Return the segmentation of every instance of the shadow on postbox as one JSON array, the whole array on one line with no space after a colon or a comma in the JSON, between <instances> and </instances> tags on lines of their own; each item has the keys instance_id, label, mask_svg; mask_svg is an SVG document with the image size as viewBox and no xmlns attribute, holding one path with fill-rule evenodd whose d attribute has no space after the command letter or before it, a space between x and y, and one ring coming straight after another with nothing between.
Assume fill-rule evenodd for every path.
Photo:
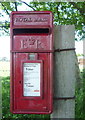
<instances>
[{"instance_id":1,"label":"shadow on postbox","mask_svg":"<svg viewBox=\"0 0 85 120\"><path fill-rule=\"evenodd\" d=\"M49 11L32 11L28 12L24 11L25 12L20 11L16 12L12 12L11 15L10 31L11 39L11 73L10 102L11 113L22 114L48 114L52 113L53 101L53 92L52 88L53 84L52 85L53 77L53 26L52 13Z\"/></svg>"}]
</instances>

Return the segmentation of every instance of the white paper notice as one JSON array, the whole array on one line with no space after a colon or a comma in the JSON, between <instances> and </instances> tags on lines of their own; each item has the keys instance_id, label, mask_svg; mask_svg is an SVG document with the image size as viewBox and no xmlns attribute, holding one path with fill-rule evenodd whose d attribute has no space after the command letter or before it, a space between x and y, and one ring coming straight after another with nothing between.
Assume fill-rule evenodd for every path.
<instances>
[{"instance_id":1,"label":"white paper notice","mask_svg":"<svg viewBox=\"0 0 85 120\"><path fill-rule=\"evenodd\" d=\"M24 96L40 96L40 63L24 63L23 70L23 74L24 80L23 85L24 83L24 88L23 93L24 91Z\"/></svg>"}]
</instances>

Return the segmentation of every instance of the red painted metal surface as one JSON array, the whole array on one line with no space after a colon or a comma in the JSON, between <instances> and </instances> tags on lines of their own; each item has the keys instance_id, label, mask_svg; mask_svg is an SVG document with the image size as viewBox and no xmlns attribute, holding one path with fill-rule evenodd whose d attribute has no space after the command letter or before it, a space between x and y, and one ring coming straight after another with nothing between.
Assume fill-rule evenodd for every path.
<instances>
[{"instance_id":1,"label":"red painted metal surface","mask_svg":"<svg viewBox=\"0 0 85 120\"><path fill-rule=\"evenodd\" d=\"M11 17L11 24L10 29L11 39L10 44L11 42L11 76L10 95L10 108L12 113L21 114L48 114L52 113L53 101L53 28L52 13L49 11L40 11L24 12L20 11L22 12L12 12ZM23 64L30 65L30 63L32 63L36 65L38 64L40 65L40 69L39 74L38 76L40 81L39 86L40 86L40 90L34 90L36 93L40 91L40 94L38 95L28 95L29 93L29 91L27 91L27 95L25 97L24 92L24 78L25 80L24 73L25 75ZM37 79L35 78L36 76L33 77L35 84L37 83ZM27 74L28 78L25 79L29 80L30 79L29 76L31 76L28 73L30 73L30 72L27 73ZM29 67L29 66L25 69L31 70L27 68ZM29 82L29 85L27 84L29 88L30 84ZM39 76L40 74L40 78Z\"/></svg>"}]
</instances>

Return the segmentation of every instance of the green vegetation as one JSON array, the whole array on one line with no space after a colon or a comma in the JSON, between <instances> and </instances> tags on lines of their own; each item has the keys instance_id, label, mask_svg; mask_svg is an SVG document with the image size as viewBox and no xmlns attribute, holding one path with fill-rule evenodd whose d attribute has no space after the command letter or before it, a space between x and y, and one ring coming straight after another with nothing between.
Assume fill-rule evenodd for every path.
<instances>
[{"instance_id":1,"label":"green vegetation","mask_svg":"<svg viewBox=\"0 0 85 120\"><path fill-rule=\"evenodd\" d=\"M77 116L75 117L83 120L85 119L85 106L84 108L85 102L85 70L84 68L82 73L81 71L81 79L79 84L76 88L76 97L75 108L75 112L76 114L75 115Z\"/></svg>"},{"instance_id":2,"label":"green vegetation","mask_svg":"<svg viewBox=\"0 0 85 120\"><path fill-rule=\"evenodd\" d=\"M1 12L0 16L2 19L0 21L1 30L5 32L5 34L9 32L9 30L8 32L10 22L9 17L11 12L14 11L19 11L19 6L22 6L23 9L21 10L25 11L26 9L24 9L23 4L27 6L28 9L27 10L28 11L34 10L39 11L52 11L54 15L54 24L59 25L75 25L76 33L77 36L81 39L85 38L85 2L51 2L52 1L54 0L50 0L50 2L29 2L31 3L27 2L29 1L25 2L21 1L13 2L1 2L0 5L0 9L4 12ZM8 18L8 19L5 17L7 14ZM2 18L4 17L4 19ZM77 37L75 38L77 39ZM3 22L2 20L3 19Z\"/></svg>"},{"instance_id":3,"label":"green vegetation","mask_svg":"<svg viewBox=\"0 0 85 120\"><path fill-rule=\"evenodd\" d=\"M26 114L12 114L10 111L10 79L9 81L10 77L3 77L2 80L2 107L3 105L2 110L2 114L3 118L2 120L6 119L7 120L7 119L10 120L14 119L15 120L19 120L24 119L24 120L29 118L29 119L33 120L37 120L38 118L41 119L43 118L43 120L50 120L50 116L48 115L38 115L28 114L30 115ZM76 118L83 119L85 118L85 110L84 106L85 102L84 103L85 99L85 68L82 73L81 71L81 79L79 85L78 87L77 85L76 92L76 97L75 108Z\"/></svg>"},{"instance_id":4,"label":"green vegetation","mask_svg":"<svg viewBox=\"0 0 85 120\"><path fill-rule=\"evenodd\" d=\"M48 115L41 115L27 114L12 114L10 111L10 77L3 77L2 80L2 107L3 105L2 110L2 115L3 119L1 120L25 120L26 119L27 120L28 118L32 120L42 119L43 117L43 120L50 120L50 116Z\"/></svg>"}]
</instances>

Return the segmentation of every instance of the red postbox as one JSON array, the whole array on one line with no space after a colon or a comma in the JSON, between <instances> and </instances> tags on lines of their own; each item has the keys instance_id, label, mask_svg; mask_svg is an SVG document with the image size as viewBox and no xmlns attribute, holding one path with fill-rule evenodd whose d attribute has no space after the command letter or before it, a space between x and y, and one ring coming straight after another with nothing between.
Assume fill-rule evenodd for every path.
<instances>
[{"instance_id":1,"label":"red postbox","mask_svg":"<svg viewBox=\"0 0 85 120\"><path fill-rule=\"evenodd\" d=\"M10 36L11 34L11 83L10 105L11 111L12 113L21 114L48 114L52 112L53 96L53 92L52 94L53 88L52 89L53 83L53 36L53 28L52 13L49 11L32 11L28 12L24 11L25 12L19 11L17 12L12 12L11 17Z\"/></svg>"}]
</instances>

